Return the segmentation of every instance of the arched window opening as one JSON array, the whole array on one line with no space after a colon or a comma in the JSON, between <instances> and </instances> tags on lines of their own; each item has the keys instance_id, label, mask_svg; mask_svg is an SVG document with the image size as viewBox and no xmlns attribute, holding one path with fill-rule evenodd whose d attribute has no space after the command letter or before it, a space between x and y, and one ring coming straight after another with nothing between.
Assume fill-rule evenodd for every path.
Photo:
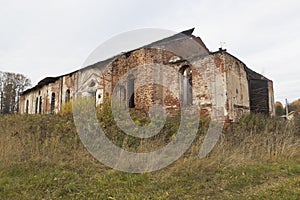
<instances>
[{"instance_id":1,"label":"arched window opening","mask_svg":"<svg viewBox=\"0 0 300 200\"><path fill-rule=\"evenodd\" d=\"M52 93L51 98L51 106L50 111L52 115L54 113L55 105L55 93Z\"/></svg>"},{"instance_id":2,"label":"arched window opening","mask_svg":"<svg viewBox=\"0 0 300 200\"><path fill-rule=\"evenodd\" d=\"M42 114L42 96L40 96L39 105L39 114Z\"/></svg>"},{"instance_id":3,"label":"arched window opening","mask_svg":"<svg viewBox=\"0 0 300 200\"><path fill-rule=\"evenodd\" d=\"M30 113L29 112L29 100L27 100L26 103L26 114Z\"/></svg>"},{"instance_id":4,"label":"arched window opening","mask_svg":"<svg viewBox=\"0 0 300 200\"><path fill-rule=\"evenodd\" d=\"M38 112L38 100L39 100L37 96L36 100L35 109L35 114L39 113Z\"/></svg>"},{"instance_id":5,"label":"arched window opening","mask_svg":"<svg viewBox=\"0 0 300 200\"><path fill-rule=\"evenodd\" d=\"M133 75L129 75L128 78L128 87L127 92L128 90L127 97L128 101L129 99L128 104L129 108L134 108L135 106L134 98L135 94L134 92L135 88L135 77Z\"/></svg>"},{"instance_id":6,"label":"arched window opening","mask_svg":"<svg viewBox=\"0 0 300 200\"><path fill-rule=\"evenodd\" d=\"M70 100L70 90L68 89L66 90L65 99L65 103L69 102Z\"/></svg>"},{"instance_id":7,"label":"arched window opening","mask_svg":"<svg viewBox=\"0 0 300 200\"><path fill-rule=\"evenodd\" d=\"M193 100L192 81L192 70L190 66L183 66L180 70L180 71L182 75L181 88L182 102L184 106L188 105L192 105Z\"/></svg>"}]
</instances>

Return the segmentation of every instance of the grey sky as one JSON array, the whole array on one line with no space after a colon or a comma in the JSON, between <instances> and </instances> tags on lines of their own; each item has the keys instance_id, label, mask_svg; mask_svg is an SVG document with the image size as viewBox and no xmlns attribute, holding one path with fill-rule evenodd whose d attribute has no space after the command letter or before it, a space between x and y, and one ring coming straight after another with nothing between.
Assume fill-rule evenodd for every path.
<instances>
[{"instance_id":1,"label":"grey sky","mask_svg":"<svg viewBox=\"0 0 300 200\"><path fill-rule=\"evenodd\" d=\"M146 28L161 28L179 32L183 30L196 27L194 34L201 37L211 51L217 50L222 42L226 42L225 47L232 54L239 58L249 67L274 81L275 99L282 101L286 96L290 101L300 98L299 76L300 70L297 58L300 56L300 2L296 0L279 1L264 0L242 1L235 0L223 1L200 0L180 1L176 0L170 1L149 1L135 0L121 1L111 0L107 1L85 0L54 0L48 1L42 0L0 0L0 71L8 71L22 73L28 76L32 81L34 86L41 79L47 76L56 76L73 71L81 67L85 60L96 47L105 41L118 34L135 29Z\"/></svg>"}]
</instances>

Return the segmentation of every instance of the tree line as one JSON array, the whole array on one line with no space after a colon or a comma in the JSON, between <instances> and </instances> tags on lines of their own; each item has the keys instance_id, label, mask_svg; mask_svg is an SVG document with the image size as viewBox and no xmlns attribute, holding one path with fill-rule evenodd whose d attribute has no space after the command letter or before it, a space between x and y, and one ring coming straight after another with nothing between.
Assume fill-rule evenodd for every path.
<instances>
[{"instance_id":1,"label":"tree line","mask_svg":"<svg viewBox=\"0 0 300 200\"><path fill-rule=\"evenodd\" d=\"M280 102L278 100L275 104L275 108L276 116L281 116L286 114L286 106L288 107L288 111L290 112L293 111L297 113L300 113L300 99L296 100L291 103L289 103L285 106L282 106L284 105Z\"/></svg>"},{"instance_id":2,"label":"tree line","mask_svg":"<svg viewBox=\"0 0 300 200\"><path fill-rule=\"evenodd\" d=\"M7 72L1 72L0 70L0 114L9 114L14 113L19 111L19 104L20 96L22 93L24 91L29 87L31 86L31 81L27 77L22 74Z\"/></svg>"}]
</instances>

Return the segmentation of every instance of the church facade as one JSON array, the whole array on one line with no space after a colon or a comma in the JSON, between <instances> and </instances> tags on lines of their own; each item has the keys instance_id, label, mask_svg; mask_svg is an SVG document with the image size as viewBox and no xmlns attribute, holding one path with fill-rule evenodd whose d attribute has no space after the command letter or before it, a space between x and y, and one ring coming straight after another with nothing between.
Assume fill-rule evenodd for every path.
<instances>
[{"instance_id":1,"label":"church facade","mask_svg":"<svg viewBox=\"0 0 300 200\"><path fill-rule=\"evenodd\" d=\"M185 106L196 105L201 116L210 116L214 113L225 116L227 121L237 121L243 114L252 112L265 114L270 116L274 115L274 94L272 81L248 68L243 62L223 49L213 52L209 51L201 39L193 35L192 29L152 43L134 50L126 52L62 76L54 77L48 77L42 80L35 86L23 92L20 99L20 113L39 114L60 113L65 103L75 100L81 96L93 96L96 106L100 106L107 97L115 97L119 103L129 108L147 111L155 104L161 105L167 113L171 113Z\"/></svg>"}]
</instances>

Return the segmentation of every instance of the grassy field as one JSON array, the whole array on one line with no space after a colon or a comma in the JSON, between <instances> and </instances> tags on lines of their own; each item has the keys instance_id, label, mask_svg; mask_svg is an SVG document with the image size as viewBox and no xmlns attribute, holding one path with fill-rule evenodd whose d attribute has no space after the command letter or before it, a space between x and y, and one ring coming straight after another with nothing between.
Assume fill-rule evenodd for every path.
<instances>
[{"instance_id":1,"label":"grassy field","mask_svg":"<svg viewBox=\"0 0 300 200\"><path fill-rule=\"evenodd\" d=\"M299 121L287 122L280 119L268 119L258 115L245 116L238 125L234 125L222 134L218 143L210 154L205 159L200 159L197 155L200 145L204 138L206 123L202 123L196 140L187 152L178 160L166 168L155 172L139 174L132 174L113 170L96 161L83 146L77 135L71 115L44 115L40 116L24 115L0 116L0 199L138 199L300 199L300 146ZM107 128L111 133L111 139L129 149L139 149L142 143L121 136L114 132L115 128ZM169 142L165 138L172 135L172 131L176 131L176 120L170 120L163 134L157 138L164 137L163 142ZM131 141L129 144L123 141Z\"/></svg>"}]
</instances>

